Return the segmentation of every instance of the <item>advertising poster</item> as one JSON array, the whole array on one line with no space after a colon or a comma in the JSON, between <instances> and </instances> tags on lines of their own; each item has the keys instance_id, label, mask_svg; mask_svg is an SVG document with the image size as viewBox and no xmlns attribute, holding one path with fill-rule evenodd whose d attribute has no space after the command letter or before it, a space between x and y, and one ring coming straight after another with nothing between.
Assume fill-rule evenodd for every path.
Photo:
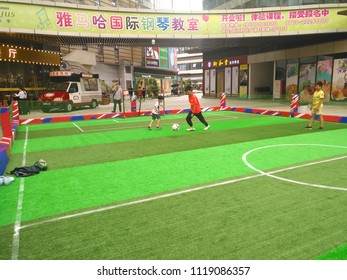
<instances>
[{"instance_id":1,"label":"advertising poster","mask_svg":"<svg viewBox=\"0 0 347 280\"><path fill-rule=\"evenodd\" d=\"M169 55L168 48L159 48L160 57L159 62L160 68L164 68L169 69Z\"/></svg>"},{"instance_id":2,"label":"advertising poster","mask_svg":"<svg viewBox=\"0 0 347 280\"><path fill-rule=\"evenodd\" d=\"M239 67L232 67L232 96L238 96L239 94Z\"/></svg>"},{"instance_id":3,"label":"advertising poster","mask_svg":"<svg viewBox=\"0 0 347 280\"><path fill-rule=\"evenodd\" d=\"M227 94L230 94L231 92L231 67L226 67L225 70L225 81L224 90L225 88L224 92Z\"/></svg>"},{"instance_id":4,"label":"advertising poster","mask_svg":"<svg viewBox=\"0 0 347 280\"><path fill-rule=\"evenodd\" d=\"M216 69L211 69L210 72L210 93L216 93Z\"/></svg>"},{"instance_id":5,"label":"advertising poster","mask_svg":"<svg viewBox=\"0 0 347 280\"><path fill-rule=\"evenodd\" d=\"M315 85L316 79L315 81L316 73L316 64L314 63L309 63L307 64L301 64L299 68L299 84L298 91L300 94L300 102L311 102L312 100L312 96L315 90Z\"/></svg>"},{"instance_id":6,"label":"advertising poster","mask_svg":"<svg viewBox=\"0 0 347 280\"><path fill-rule=\"evenodd\" d=\"M322 82L323 84L322 90L324 91L325 95L325 100L328 101L330 100L331 91L332 83L332 68L333 60L331 59L330 59L322 61L318 61L317 68L317 76L316 80Z\"/></svg>"},{"instance_id":7,"label":"advertising poster","mask_svg":"<svg viewBox=\"0 0 347 280\"><path fill-rule=\"evenodd\" d=\"M248 65L246 64L242 64L244 65L240 65L240 98L243 99L247 99L248 95Z\"/></svg>"},{"instance_id":8,"label":"advertising poster","mask_svg":"<svg viewBox=\"0 0 347 280\"><path fill-rule=\"evenodd\" d=\"M292 63L294 64L289 64L287 65L286 82L286 100L291 100L291 95L293 94L297 94L298 92L298 84L297 86L298 80L298 72L299 72L297 63Z\"/></svg>"},{"instance_id":9,"label":"advertising poster","mask_svg":"<svg viewBox=\"0 0 347 280\"><path fill-rule=\"evenodd\" d=\"M146 66L153 67L159 67L159 57L160 59L159 52L159 48L157 47L146 47L145 50L146 62Z\"/></svg>"},{"instance_id":10,"label":"advertising poster","mask_svg":"<svg viewBox=\"0 0 347 280\"><path fill-rule=\"evenodd\" d=\"M30 34L34 31L40 31L40 34L48 34L53 35L60 32L69 33L74 37L76 33L95 34L112 37L125 35L130 35L134 37L147 36L152 39L154 35L174 36L177 38L196 35L223 36L230 34L241 37L258 35L263 36L275 33L297 33L317 31L334 30L346 26L345 17L337 14L344 11L345 7L333 7L325 8L315 7L310 9L299 6L298 9L286 10L274 10L242 12L238 11L233 12L197 13L174 13L170 12L146 13L123 11L116 11L81 9L80 7L67 7L44 4L29 4L5 2L1 2L0 9L5 12L0 23L0 28L5 32L15 32L20 29L22 33L28 30Z\"/></svg>"},{"instance_id":11,"label":"advertising poster","mask_svg":"<svg viewBox=\"0 0 347 280\"><path fill-rule=\"evenodd\" d=\"M169 69L174 70L176 69L175 64L176 66L175 56L176 58L175 52L175 48L168 48L169 55L168 60L169 58Z\"/></svg>"},{"instance_id":12,"label":"advertising poster","mask_svg":"<svg viewBox=\"0 0 347 280\"><path fill-rule=\"evenodd\" d=\"M210 70L204 70L204 93L206 94L210 94Z\"/></svg>"},{"instance_id":13,"label":"advertising poster","mask_svg":"<svg viewBox=\"0 0 347 280\"><path fill-rule=\"evenodd\" d=\"M247 86L248 84L248 73L247 69L240 69L240 85L243 86Z\"/></svg>"},{"instance_id":14,"label":"advertising poster","mask_svg":"<svg viewBox=\"0 0 347 280\"><path fill-rule=\"evenodd\" d=\"M334 62L333 76L332 91L332 99L338 101L340 101L347 100L347 58L343 58L339 59L335 59Z\"/></svg>"}]
</instances>

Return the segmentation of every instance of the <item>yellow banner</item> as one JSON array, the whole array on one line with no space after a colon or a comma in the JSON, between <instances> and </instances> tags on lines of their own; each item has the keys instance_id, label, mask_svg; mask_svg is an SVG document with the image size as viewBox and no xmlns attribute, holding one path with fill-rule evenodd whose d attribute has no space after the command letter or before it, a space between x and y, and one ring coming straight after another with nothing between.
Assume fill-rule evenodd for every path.
<instances>
[{"instance_id":1,"label":"yellow banner","mask_svg":"<svg viewBox=\"0 0 347 280\"><path fill-rule=\"evenodd\" d=\"M124 35L138 37L145 37L162 36L176 38L213 36L220 37L226 36L238 37L273 34L279 34L283 35L297 33L327 32L340 30L345 32L347 28L347 17L336 13L346 10L346 7L333 8L328 6L325 8L321 6L315 9L304 8L292 10L281 10L238 13L212 13L205 14L193 13L172 14L168 13L140 13L103 10L85 10L78 8L68 8L45 5L0 2L0 31L22 32L35 30L43 34L56 34L61 33L65 35L78 36L82 34L98 34L110 37L118 37Z\"/></svg>"}]
</instances>

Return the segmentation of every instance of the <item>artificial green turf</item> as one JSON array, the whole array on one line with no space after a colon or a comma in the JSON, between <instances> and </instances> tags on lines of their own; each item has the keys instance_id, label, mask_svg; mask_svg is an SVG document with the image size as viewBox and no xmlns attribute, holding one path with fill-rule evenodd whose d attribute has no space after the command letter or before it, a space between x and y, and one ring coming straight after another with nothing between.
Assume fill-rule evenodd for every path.
<instances>
[{"instance_id":1,"label":"artificial green turf","mask_svg":"<svg viewBox=\"0 0 347 280\"><path fill-rule=\"evenodd\" d=\"M44 225L21 230L21 246L20 257L26 259L310 259L336 245L345 237L344 233L347 229L347 224L340 222L346 219L346 212L339 209L345 208L346 194L328 193L331 199L326 199L326 192L322 190L303 188L286 183L280 187L272 184L272 179L262 177L251 181L246 181L178 196L120 208L73 219L54 222Z\"/></svg>"},{"instance_id":2,"label":"artificial green turf","mask_svg":"<svg viewBox=\"0 0 347 280\"><path fill-rule=\"evenodd\" d=\"M225 192L223 187L216 188L216 192L204 191L195 195L182 195L168 199L172 206L166 210L167 200L136 205L64 221L44 224L21 230L20 259L95 258L210 258L285 258L313 258L345 242L342 237L332 234L345 230L333 217L344 220L346 211L342 202L346 192L315 189L265 178L236 183L238 193L243 185L242 192L249 203L243 208L244 199L232 199L238 194ZM44 158L50 164L47 172L25 179L22 223L28 225L62 215L133 200L223 180L255 174L242 161L241 156L249 150L265 145L286 144L298 144L343 145L347 134L346 126L342 124L327 124L324 132L303 130L303 120L286 118L248 115L245 119L218 120L223 115L211 114L209 118L214 120L211 130L204 132L201 125L196 125L200 130L193 133L184 132L184 127L177 133L170 130L171 118L161 130L149 131L141 127L149 121L142 117L140 122L127 120L120 124L122 129L105 132L101 129L113 128L106 120L100 121L78 122L89 133L82 137L78 129L65 128L60 124L52 124L47 135L42 126L29 126L28 152L25 161L31 165L37 158ZM260 150L250 154L248 158L258 169L269 170L346 154L346 149L339 147L285 146ZM7 242L0 246L0 258L9 258L8 241L16 213L19 179L11 187L0 189L0 237ZM334 161L325 168L320 165L294 171L286 172L280 176L344 187L339 179L343 174L338 161ZM10 169L22 162L23 140L16 140L8 169ZM250 230L258 225L266 233L260 241L253 232L249 237L259 241L258 245L243 236L246 229ZM294 222L300 226L293 231L300 236L300 241L309 243L309 251L301 252L294 235L285 232L291 228ZM273 221L270 214L280 210L281 218L290 223L281 230L282 222L275 214ZM262 227L262 218L255 213L266 206L264 222L268 230ZM227 231L239 229L235 234L241 239L231 241ZM311 214L300 222L296 221L303 213L303 208ZM312 208L320 215L324 213L325 221L313 216L314 212L305 207ZM200 247L212 245L217 247L210 253ZM323 177L312 176L309 170L317 170ZM314 231L315 243L309 240L309 231ZM271 232L282 235L278 244ZM41 238L42 246L33 241L45 232ZM220 224L215 224L220 219L226 222L226 229ZM161 245L152 252L157 238ZM181 204L177 218L173 212ZM285 187L291 188L293 192L282 192ZM154 223L153 215L157 215L160 222ZM189 224L187 232L180 226ZM223 240L227 243L224 251L221 244ZM321 243L319 238L322 233L326 234ZM192 245L186 244L190 240L196 240ZM237 251L231 250L233 246L240 247ZM174 232L177 243L170 236ZM289 234L290 241L282 241ZM145 235L149 242L141 242ZM135 246L143 246L139 253ZM74 237L69 228L77 232ZM145 218L139 213L149 213ZM120 244L115 252L115 243ZM227 224L231 216L233 223ZM206 237L202 232L210 232ZM171 249L174 243L177 249ZM99 230L104 227L105 232ZM205 211L211 214L206 216Z\"/></svg>"},{"instance_id":3,"label":"artificial green turf","mask_svg":"<svg viewBox=\"0 0 347 280\"><path fill-rule=\"evenodd\" d=\"M107 204L182 188L227 178L245 175L253 173L242 161L242 155L255 147L287 143L312 143L312 138L310 134L304 134L287 137L276 138L218 146L178 152L164 153L150 156L133 158L126 160L116 158L122 151L117 150L109 151L114 157L113 161L105 162L100 159L99 163L82 166L53 170L25 179L25 206L27 210L23 213L22 221L26 221L99 205ZM281 167L338 155L346 154L346 149L331 147L292 147L289 151L286 146L267 150L263 153L256 153L248 158L252 164L263 170ZM347 132L343 130L324 132L317 143L335 143L343 140ZM5 202L0 206L0 210L5 213L14 211L12 198L9 205ZM13 223L13 216L5 215L5 218L1 219L1 224ZM274 155L271 161L263 161L270 155ZM214 172L207 172L210 168ZM131 150L131 146L127 147Z\"/></svg>"},{"instance_id":4,"label":"artificial green turf","mask_svg":"<svg viewBox=\"0 0 347 280\"><path fill-rule=\"evenodd\" d=\"M127 126L128 129L122 129L118 128L116 123L115 130L99 130L99 133L95 133L95 129L91 129L93 133L88 133L88 130L84 133L77 129L75 134L67 134L67 136L63 130L55 134L55 136L30 138L30 125L29 128L29 136L30 140L27 147L27 152L32 152L56 149L62 149L87 146L98 144L108 144L112 143L138 140L153 139L158 137L169 137L181 135L185 133L184 129L176 132L171 130L171 124L160 130L160 136L156 135L157 130L151 131L148 130L146 125ZM215 131L233 129L248 127L255 129L262 126L278 124L285 125L292 123L298 123L298 120L294 120L290 118L272 118L268 116L258 116L253 118L237 119L218 121L214 122L211 130ZM21 153L22 151L23 144L25 140L18 139L16 144L12 151L12 154ZM198 131L193 132L195 133L206 133L202 130L203 126L200 124L196 127L201 129Z\"/></svg>"},{"instance_id":5,"label":"artificial green turf","mask_svg":"<svg viewBox=\"0 0 347 280\"><path fill-rule=\"evenodd\" d=\"M316 258L318 260L347 260L347 242L346 244L339 246L333 250L330 251Z\"/></svg>"},{"instance_id":6,"label":"artificial green turf","mask_svg":"<svg viewBox=\"0 0 347 280\"><path fill-rule=\"evenodd\" d=\"M174 152L200 148L205 148L233 143L238 143L263 139L280 137L284 134L289 135L297 135L303 133L301 123L292 123L285 126L281 125L270 125L262 127L255 135L253 127L247 127L229 131L221 130L217 131L211 130L207 133L190 133L174 134L170 137L166 136L162 136L162 130L150 132L154 138L128 141L97 144L78 147L72 147L64 149L64 160L56 160L62 157L62 149L56 149L56 145L52 143L52 149L48 150L33 152L29 153L26 158L28 163L34 162L39 158L43 158L50 163L50 167L55 170L62 168L93 164L99 162L107 162L115 160L115 156L112 151L122 151L117 154L117 160L121 160L147 156L151 155L167 153L167 151ZM8 170L11 170L19 164L22 160L22 153L13 153L11 156L11 161L8 166ZM162 140L158 145L158 136ZM118 137L116 132L114 139ZM170 128L163 128L164 131ZM342 128L340 125L336 128Z\"/></svg>"}]
</instances>

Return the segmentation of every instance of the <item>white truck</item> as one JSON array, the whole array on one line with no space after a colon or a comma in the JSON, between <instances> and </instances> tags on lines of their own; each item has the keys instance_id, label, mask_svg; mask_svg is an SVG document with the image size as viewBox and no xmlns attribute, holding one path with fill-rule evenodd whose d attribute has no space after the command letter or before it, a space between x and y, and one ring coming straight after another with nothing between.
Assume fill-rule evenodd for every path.
<instances>
[{"instance_id":1,"label":"white truck","mask_svg":"<svg viewBox=\"0 0 347 280\"><path fill-rule=\"evenodd\" d=\"M97 74L72 73L69 71L54 71L50 73L51 80L53 83L53 89L45 91L40 94L39 101L39 107L44 112L48 112L52 109L62 109L69 112L77 107L88 106L95 109L102 100L102 92L99 77Z\"/></svg>"}]
</instances>

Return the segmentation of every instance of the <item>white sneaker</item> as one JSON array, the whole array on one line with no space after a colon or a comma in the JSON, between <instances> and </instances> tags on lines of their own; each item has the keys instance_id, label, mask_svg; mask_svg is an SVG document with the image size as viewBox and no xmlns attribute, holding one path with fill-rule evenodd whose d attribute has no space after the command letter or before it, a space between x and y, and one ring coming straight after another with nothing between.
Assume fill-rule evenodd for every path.
<instances>
[{"instance_id":1,"label":"white sneaker","mask_svg":"<svg viewBox=\"0 0 347 280\"><path fill-rule=\"evenodd\" d=\"M195 131L195 128L193 127L186 129L186 131Z\"/></svg>"},{"instance_id":2,"label":"white sneaker","mask_svg":"<svg viewBox=\"0 0 347 280\"><path fill-rule=\"evenodd\" d=\"M210 125L209 125L205 127L204 130L208 130L210 127Z\"/></svg>"}]
</instances>

